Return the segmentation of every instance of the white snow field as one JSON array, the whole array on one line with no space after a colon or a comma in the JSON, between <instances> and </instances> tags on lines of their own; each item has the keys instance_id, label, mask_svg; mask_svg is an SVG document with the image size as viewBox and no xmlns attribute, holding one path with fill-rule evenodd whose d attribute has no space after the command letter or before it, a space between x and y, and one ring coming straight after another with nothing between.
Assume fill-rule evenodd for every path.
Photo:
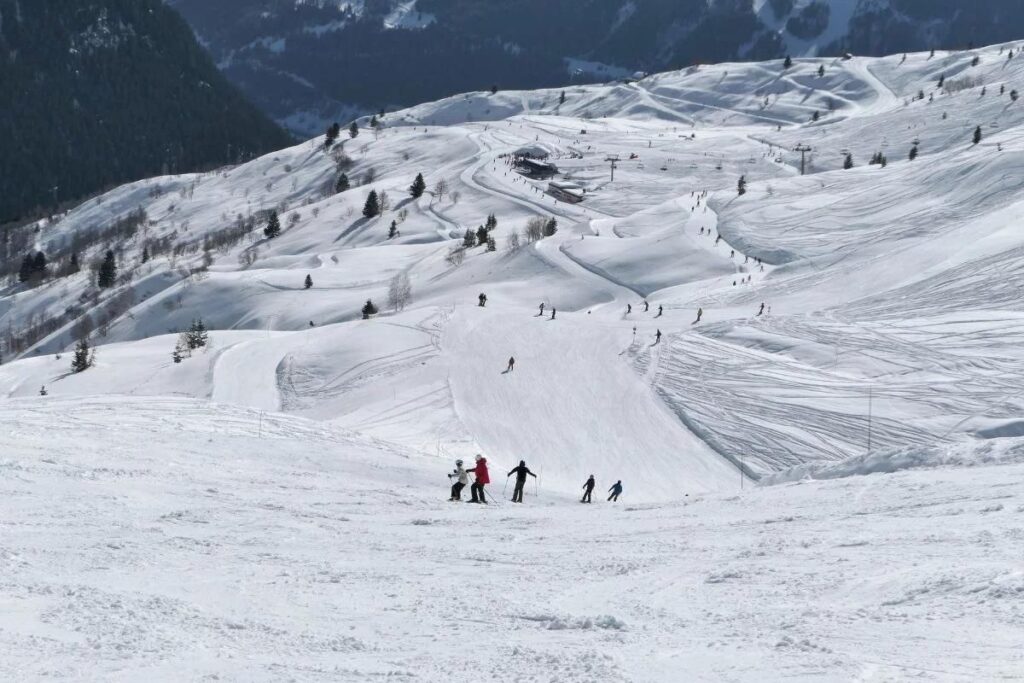
<instances>
[{"instance_id":1,"label":"white snow field","mask_svg":"<svg viewBox=\"0 0 1024 683\"><path fill-rule=\"evenodd\" d=\"M1024 111L1011 95L1024 81L1019 45L955 53L702 66L625 83L549 91L472 93L386 115L384 126L325 150L323 137L234 168L134 182L36 226L34 249L89 265L113 249L120 267L116 287L98 291L90 268L31 287L8 282L0 292L0 570L0 680L477 681L1024 681ZM509 166L511 153L546 150L563 179L588 189L580 204L561 203ZM447 503L452 461L480 453L491 461L490 506ZM178 333L200 316L211 341L178 364L171 359ZM477 245L453 260L451 251L493 213L496 252ZM503 475L522 458L538 476L515 506ZM145 224L116 240L76 247L141 208ZM97 349L95 367L71 373L71 349L84 330ZM407 276L413 297L400 311L387 305L389 282ZM522 232L537 217L558 221L555 234L531 243ZM360 213L370 189L390 195L382 217ZM348 156L349 191L335 192L338 150ZM283 233L264 239L264 210L280 213ZM590 473L598 479L593 506L576 502ZM413 200L406 190L421 171L429 191ZM621 478L624 496L608 504L606 489ZM361 320L367 298L382 312ZM802 177L799 144L811 146Z\"/></svg>"}]
</instances>

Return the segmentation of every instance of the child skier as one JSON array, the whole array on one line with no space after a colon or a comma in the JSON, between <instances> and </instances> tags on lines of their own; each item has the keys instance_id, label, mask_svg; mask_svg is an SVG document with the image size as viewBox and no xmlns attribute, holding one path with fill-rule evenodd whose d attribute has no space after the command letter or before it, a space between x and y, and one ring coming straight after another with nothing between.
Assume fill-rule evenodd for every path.
<instances>
[{"instance_id":1,"label":"child skier","mask_svg":"<svg viewBox=\"0 0 1024 683\"><path fill-rule=\"evenodd\" d=\"M466 471L463 466L463 460L457 459L455 465L455 470L447 476L450 480L455 479L455 483L451 486L451 494L450 501L461 501L461 490L468 484L468 476Z\"/></svg>"}]
</instances>

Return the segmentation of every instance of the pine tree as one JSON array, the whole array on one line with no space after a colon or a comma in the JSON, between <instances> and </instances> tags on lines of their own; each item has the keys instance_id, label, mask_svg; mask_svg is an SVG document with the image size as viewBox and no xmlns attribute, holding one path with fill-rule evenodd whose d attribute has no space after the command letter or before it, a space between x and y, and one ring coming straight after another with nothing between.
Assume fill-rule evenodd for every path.
<instances>
[{"instance_id":1,"label":"pine tree","mask_svg":"<svg viewBox=\"0 0 1024 683\"><path fill-rule=\"evenodd\" d=\"M375 129L379 126L379 122L376 115L372 115L370 122L370 127Z\"/></svg>"},{"instance_id":2,"label":"pine tree","mask_svg":"<svg viewBox=\"0 0 1024 683\"><path fill-rule=\"evenodd\" d=\"M792 67L793 63L792 57L788 55L785 57L784 64L784 69L788 69Z\"/></svg>"},{"instance_id":3,"label":"pine tree","mask_svg":"<svg viewBox=\"0 0 1024 683\"><path fill-rule=\"evenodd\" d=\"M77 344L73 356L71 368L74 373L79 373L85 371L93 365L94 361L94 357L87 339L83 337Z\"/></svg>"},{"instance_id":4,"label":"pine tree","mask_svg":"<svg viewBox=\"0 0 1024 683\"><path fill-rule=\"evenodd\" d=\"M566 101L566 95L565 90L561 91L559 102L560 104L564 104Z\"/></svg>"},{"instance_id":5,"label":"pine tree","mask_svg":"<svg viewBox=\"0 0 1024 683\"><path fill-rule=\"evenodd\" d=\"M487 239L487 252L496 252L496 243L495 239L491 235Z\"/></svg>"},{"instance_id":6,"label":"pine tree","mask_svg":"<svg viewBox=\"0 0 1024 683\"><path fill-rule=\"evenodd\" d=\"M266 238L273 239L281 234L281 227L279 218L276 210L271 210L268 217L267 224L264 229L264 234Z\"/></svg>"},{"instance_id":7,"label":"pine tree","mask_svg":"<svg viewBox=\"0 0 1024 683\"><path fill-rule=\"evenodd\" d=\"M378 311L377 307L373 303L371 299L368 299L365 304L361 310L363 320L369 319L372 315L375 315Z\"/></svg>"},{"instance_id":8,"label":"pine tree","mask_svg":"<svg viewBox=\"0 0 1024 683\"><path fill-rule=\"evenodd\" d=\"M37 252L33 260L32 268L34 277L41 279L46 277L48 264L44 253L40 251L41 252Z\"/></svg>"},{"instance_id":9,"label":"pine tree","mask_svg":"<svg viewBox=\"0 0 1024 683\"><path fill-rule=\"evenodd\" d=\"M336 193L341 193L346 191L350 189L350 182L348 177L346 173L341 173L338 178L336 184L335 189Z\"/></svg>"},{"instance_id":10,"label":"pine tree","mask_svg":"<svg viewBox=\"0 0 1024 683\"><path fill-rule=\"evenodd\" d=\"M746 183L745 176L741 176L738 181L738 185L737 187L738 191L738 195L743 196L746 192Z\"/></svg>"},{"instance_id":11,"label":"pine tree","mask_svg":"<svg viewBox=\"0 0 1024 683\"><path fill-rule=\"evenodd\" d=\"M498 88L497 85L492 85L490 91L492 95L496 94L498 92Z\"/></svg>"},{"instance_id":12,"label":"pine tree","mask_svg":"<svg viewBox=\"0 0 1024 683\"><path fill-rule=\"evenodd\" d=\"M182 361L185 356L185 351L186 347L180 337L179 337L172 352L172 358L173 362L177 364L182 362Z\"/></svg>"},{"instance_id":13,"label":"pine tree","mask_svg":"<svg viewBox=\"0 0 1024 683\"><path fill-rule=\"evenodd\" d=\"M381 211L377 192L375 190L371 190L364 205L363 212L363 216L369 219L378 216Z\"/></svg>"},{"instance_id":14,"label":"pine tree","mask_svg":"<svg viewBox=\"0 0 1024 683\"><path fill-rule=\"evenodd\" d=\"M78 254L73 252L70 257L70 273L78 273L80 269L78 257Z\"/></svg>"},{"instance_id":15,"label":"pine tree","mask_svg":"<svg viewBox=\"0 0 1024 683\"><path fill-rule=\"evenodd\" d=\"M185 342L189 350L205 347L208 342L208 334L207 329L201 318L197 318L193 320L189 330L185 337Z\"/></svg>"},{"instance_id":16,"label":"pine tree","mask_svg":"<svg viewBox=\"0 0 1024 683\"><path fill-rule=\"evenodd\" d=\"M142 263L147 263L150 258L150 254L148 249L148 245L143 248L141 259Z\"/></svg>"},{"instance_id":17,"label":"pine tree","mask_svg":"<svg viewBox=\"0 0 1024 683\"><path fill-rule=\"evenodd\" d=\"M349 132L350 138L354 139L358 136L359 132L359 128L357 122L353 120L349 128Z\"/></svg>"},{"instance_id":18,"label":"pine tree","mask_svg":"<svg viewBox=\"0 0 1024 683\"><path fill-rule=\"evenodd\" d=\"M30 255L23 256L23 259L19 271L19 281L23 283L29 282L32 278L34 271L34 258Z\"/></svg>"},{"instance_id":19,"label":"pine tree","mask_svg":"<svg viewBox=\"0 0 1024 683\"><path fill-rule=\"evenodd\" d=\"M409 189L410 195L414 198L420 198L426 190L426 184L421 172L417 175Z\"/></svg>"},{"instance_id":20,"label":"pine tree","mask_svg":"<svg viewBox=\"0 0 1024 683\"><path fill-rule=\"evenodd\" d=\"M304 289L308 289L312 288L313 284L313 281L310 274L307 274L307 275L304 282Z\"/></svg>"},{"instance_id":21,"label":"pine tree","mask_svg":"<svg viewBox=\"0 0 1024 683\"><path fill-rule=\"evenodd\" d=\"M490 232L497 228L498 222L495 215L493 213L488 215L485 223L485 227L488 232Z\"/></svg>"},{"instance_id":22,"label":"pine tree","mask_svg":"<svg viewBox=\"0 0 1024 683\"><path fill-rule=\"evenodd\" d=\"M556 218L552 217L545 223L543 233L545 237L549 237L554 235L557 231L557 227L558 227Z\"/></svg>"},{"instance_id":23,"label":"pine tree","mask_svg":"<svg viewBox=\"0 0 1024 683\"><path fill-rule=\"evenodd\" d=\"M1014 89L1010 93L1010 97L1013 102L1017 101L1019 96L1018 91Z\"/></svg>"},{"instance_id":24,"label":"pine tree","mask_svg":"<svg viewBox=\"0 0 1024 683\"><path fill-rule=\"evenodd\" d=\"M332 146L339 136L340 132L340 125L336 122L327 128L325 135L325 148L328 148Z\"/></svg>"},{"instance_id":25,"label":"pine tree","mask_svg":"<svg viewBox=\"0 0 1024 683\"><path fill-rule=\"evenodd\" d=\"M918 147L917 145L913 145L910 151L909 156L909 160L913 161L917 158L918 154Z\"/></svg>"},{"instance_id":26,"label":"pine tree","mask_svg":"<svg viewBox=\"0 0 1024 683\"><path fill-rule=\"evenodd\" d=\"M982 139L982 130L981 126L977 126L974 132L973 137L973 144L976 145L980 143Z\"/></svg>"},{"instance_id":27,"label":"pine tree","mask_svg":"<svg viewBox=\"0 0 1024 683\"><path fill-rule=\"evenodd\" d=\"M388 239L394 239L398 234L397 223L394 219L390 225L388 235Z\"/></svg>"},{"instance_id":28,"label":"pine tree","mask_svg":"<svg viewBox=\"0 0 1024 683\"><path fill-rule=\"evenodd\" d=\"M854 164L852 154L848 153L845 158L843 168L847 170L853 168Z\"/></svg>"},{"instance_id":29,"label":"pine tree","mask_svg":"<svg viewBox=\"0 0 1024 683\"><path fill-rule=\"evenodd\" d=\"M938 80L937 85L938 88L941 89L944 87L945 78L945 74L941 74Z\"/></svg>"},{"instance_id":30,"label":"pine tree","mask_svg":"<svg viewBox=\"0 0 1024 683\"><path fill-rule=\"evenodd\" d=\"M820 117L820 115L819 111L815 110L812 116L812 120L815 122L819 121Z\"/></svg>"},{"instance_id":31,"label":"pine tree","mask_svg":"<svg viewBox=\"0 0 1024 683\"><path fill-rule=\"evenodd\" d=\"M487 241L489 236L486 227L480 225L476 232L476 238L477 244L481 245L485 245Z\"/></svg>"},{"instance_id":32,"label":"pine tree","mask_svg":"<svg viewBox=\"0 0 1024 683\"><path fill-rule=\"evenodd\" d=\"M476 246L476 233L470 229L467 228L464 234L463 243L463 248L471 248Z\"/></svg>"},{"instance_id":33,"label":"pine tree","mask_svg":"<svg viewBox=\"0 0 1024 683\"><path fill-rule=\"evenodd\" d=\"M108 250L105 255L99 270L97 278L97 284L101 289L110 288L115 285L117 274L117 265L113 251Z\"/></svg>"}]
</instances>

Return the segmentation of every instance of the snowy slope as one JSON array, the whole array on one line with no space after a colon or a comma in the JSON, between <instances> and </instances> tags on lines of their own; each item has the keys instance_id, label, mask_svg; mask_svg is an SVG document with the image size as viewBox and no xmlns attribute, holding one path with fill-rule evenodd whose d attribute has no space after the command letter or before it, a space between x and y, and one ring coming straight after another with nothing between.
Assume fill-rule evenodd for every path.
<instances>
[{"instance_id":1,"label":"snowy slope","mask_svg":"<svg viewBox=\"0 0 1024 683\"><path fill-rule=\"evenodd\" d=\"M14 429L4 437L4 517L38 516L54 490L61 494L50 527L84 509L101 521L58 561L71 563L65 576L45 581L23 559L50 545L19 520L15 549L0 548L21 573L7 593L31 618L0 630L12 647L49 637L66 649L59 664L75 677L91 670L67 635L77 627L100 637L103 672L115 676L117 636L106 631L105 606L143 590L146 574L162 592L131 608L136 615L168 608L175 624L127 647L188 660L192 642L212 643L245 663L191 658L194 674L270 680L282 671L310 679L405 675L428 679L515 678L496 663L452 656L456 643L473 636L522 667L522 679L596 680L765 680L765 670L810 680L881 679L987 680L1018 675L1019 494L1001 486L1019 476L1024 417L1024 234L1020 229L1024 114L1009 95L1024 78L1024 60L997 46L965 53L719 65L651 76L633 83L555 91L474 93L408 109L342 143L351 190L336 194L337 160L319 138L235 168L126 185L36 228L34 247L59 260L77 241L141 207L148 218L131 237L90 246L78 255L84 264L116 248L123 277L114 290L96 291L88 272L0 291L0 331L25 341L0 364L0 410ZM523 509L439 509L453 458L491 460L491 494L501 503L506 472L523 458L539 476ZM192 524L217 523L217 541L175 540L186 549L158 550L154 522L132 521L122 541L105 539L111 519L191 515L206 492L214 498ZM525 147L546 150L562 178L587 188L585 201L567 205L510 167L509 155ZM603 490L621 478L626 491L618 509L582 510L573 501L589 473ZM211 328L211 345L176 365L171 358L176 334L198 316ZM68 355L88 315L97 366L72 375ZM496 252L473 246L459 265L447 256L493 213ZM209 593L185 596L160 562L208 577ZM398 312L385 305L392 277L408 276L413 300ZM124 589L86 575L95 563L143 578ZM523 228L534 217L557 220L556 234L525 244ZM368 191L388 192L391 206L378 218L361 216ZM32 593L39 584L52 594L85 591L70 611ZM284 232L264 239L262 211L278 208ZM231 570L211 578L190 553L208 553ZM253 614L250 601L273 592L277 601L269 615ZM41 676L29 655L10 665L14 676ZM142 263L142 250L162 240L178 246ZM421 171L429 192L414 200L406 190ZM251 228L225 244L212 242L252 218ZM337 611L353 608L348 634L337 632ZM134 660L123 671L173 677ZM252 587L221 596L225 576ZM54 426L57 454L44 453L48 423ZM368 298L383 310L365 321L359 311ZM849 480L850 475L907 470L898 475ZM802 177L798 143L812 148ZM841 480L766 487L809 477ZM865 163L880 151L888 165ZM266 646L276 632L288 645Z\"/></svg>"}]
</instances>

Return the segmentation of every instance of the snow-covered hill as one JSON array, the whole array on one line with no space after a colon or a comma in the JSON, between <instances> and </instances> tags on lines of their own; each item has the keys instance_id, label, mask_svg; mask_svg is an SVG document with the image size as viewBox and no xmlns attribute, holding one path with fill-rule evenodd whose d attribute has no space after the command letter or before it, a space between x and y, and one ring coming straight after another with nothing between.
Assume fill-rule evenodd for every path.
<instances>
[{"instance_id":1,"label":"snow-covered hill","mask_svg":"<svg viewBox=\"0 0 1024 683\"><path fill-rule=\"evenodd\" d=\"M59 273L75 253L83 271L3 289L0 308L6 346L0 375L4 488L0 510L16 535L0 552L16 573L5 594L20 616L0 623L5 649L31 652L1 670L17 678L42 676L31 648L60 647L57 669L75 677L151 674L169 680L183 661L196 676L361 680L380 673L425 679L628 680L903 679L978 680L1019 675L1019 544L1024 360L1022 185L1024 112L1013 98L1024 72L1017 44L958 53L717 65L655 75L630 84L532 92L471 93L398 112L327 150L322 137L238 167L197 175L156 178L119 188L27 233ZM490 459L498 510L444 504L451 461L482 452ZM511 153L547 150L560 176L588 189L580 204L561 203L510 166ZM502 475L524 458L539 478L522 508L502 502ZM574 503L590 473L603 490L620 478L627 490L617 507ZM175 336L199 316L211 330L209 345L174 363ZM115 288L97 290L88 266L110 249L120 267ZM98 346L95 367L70 373L71 347L84 332ZM457 247L493 214L495 247ZM400 311L387 306L389 283L408 277L413 297ZM556 233L531 243L523 231L536 218L558 223ZM361 215L370 190L391 197L382 217ZM457 645L474 637L487 656L459 657ZM279 213L283 234L264 238L267 211ZM429 191L414 199L406 191L421 172ZM140 631L136 624L159 613L160 626ZM360 319L367 298L382 312ZM76 517L89 528L62 531ZM342 171L352 187L335 192ZM194 588L171 577L196 576Z\"/></svg>"}]
</instances>

